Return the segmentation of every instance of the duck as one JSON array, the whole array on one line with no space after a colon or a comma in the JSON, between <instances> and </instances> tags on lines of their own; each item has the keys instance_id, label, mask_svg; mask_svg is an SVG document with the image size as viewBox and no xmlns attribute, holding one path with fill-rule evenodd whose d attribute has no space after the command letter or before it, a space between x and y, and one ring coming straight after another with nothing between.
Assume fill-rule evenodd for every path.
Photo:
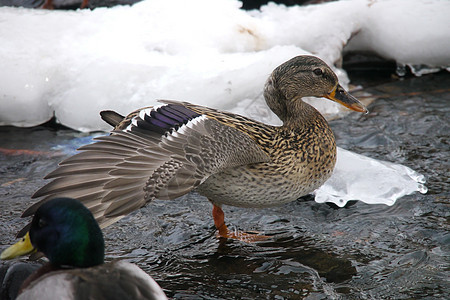
<instances>
[{"instance_id":1,"label":"duck","mask_svg":"<svg viewBox=\"0 0 450 300\"><path fill-rule=\"evenodd\" d=\"M168 299L160 287L152 278L136 265L123 260L104 264L105 246L102 232L92 213L77 199L60 197L52 199L41 205L32 218L30 229L20 241L3 251L0 256L2 260L10 259L32 253L37 251L43 253L49 261L27 278L21 286L17 299L151 299Z\"/></svg>"},{"instance_id":2,"label":"duck","mask_svg":"<svg viewBox=\"0 0 450 300\"><path fill-rule=\"evenodd\" d=\"M80 147L78 153L60 163L59 167L44 178L52 180L38 190L32 197L41 199L23 212L23 217L29 216L48 199L64 195L78 199L88 207L102 228L111 224L155 199L172 200L194 190L208 199L212 204L212 215L218 237L249 241L258 240L258 235L227 229L222 205L260 208L281 205L295 200L318 189L332 174L336 161L336 146L334 134L324 117L311 105L303 101L304 97L326 98L357 112L368 113L366 107L341 86L336 75L324 61L313 55L301 55L290 59L274 69L264 85L263 94L267 105L283 122L281 126L273 126L236 114L190 103L171 100L159 100L159 105L141 108L125 116L113 111L104 111L100 113L103 120L114 127L110 134L96 138L96 142ZM24 229L18 235L24 234Z\"/></svg>"}]
</instances>

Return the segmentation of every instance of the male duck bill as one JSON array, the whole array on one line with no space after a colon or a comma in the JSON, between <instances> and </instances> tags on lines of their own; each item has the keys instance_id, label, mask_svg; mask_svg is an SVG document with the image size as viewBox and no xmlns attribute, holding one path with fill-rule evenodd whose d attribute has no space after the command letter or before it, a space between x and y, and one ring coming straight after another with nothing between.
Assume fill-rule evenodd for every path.
<instances>
[{"instance_id":1,"label":"male duck bill","mask_svg":"<svg viewBox=\"0 0 450 300\"><path fill-rule=\"evenodd\" d=\"M336 162L336 148L334 135L324 117L314 108L303 101L302 97L324 97L341 104L355 111L367 113L367 109L340 86L336 75L322 60L313 56L297 56L277 67L269 77L264 87L264 95L267 105L283 122L283 126L271 126L239 115L189 103L164 100L160 101L163 105L136 110L125 117L111 111L105 111L100 114L104 120L115 127L111 134L97 138L95 143L80 147L79 153L63 161L57 169L45 177L52 180L34 194L33 198L44 198L24 211L23 217L33 214L40 205L51 198L65 196L76 198L86 205L102 227L109 225L154 199L174 199L195 189L212 202L214 222L221 237L255 240L252 236L229 231L225 224L222 205L245 207L266 207L287 203L312 192L319 187L330 177Z\"/></svg>"}]
</instances>

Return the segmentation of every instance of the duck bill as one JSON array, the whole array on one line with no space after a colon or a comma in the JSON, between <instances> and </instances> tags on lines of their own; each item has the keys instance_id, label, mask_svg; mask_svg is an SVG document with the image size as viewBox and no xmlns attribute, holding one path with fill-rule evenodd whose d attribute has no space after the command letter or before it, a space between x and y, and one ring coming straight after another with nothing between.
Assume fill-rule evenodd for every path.
<instances>
[{"instance_id":1,"label":"duck bill","mask_svg":"<svg viewBox=\"0 0 450 300\"><path fill-rule=\"evenodd\" d=\"M2 260L6 260L16 258L16 257L26 255L32 253L37 250L32 246L30 239L29 234L28 232L20 241L13 245L8 248L1 253L0 258Z\"/></svg>"},{"instance_id":2,"label":"duck bill","mask_svg":"<svg viewBox=\"0 0 450 300\"><path fill-rule=\"evenodd\" d=\"M359 112L366 113L367 115L368 111L367 108L358 100L347 92L347 91L338 84L329 94L325 95L325 98L329 99L342 105L352 110Z\"/></svg>"}]
</instances>

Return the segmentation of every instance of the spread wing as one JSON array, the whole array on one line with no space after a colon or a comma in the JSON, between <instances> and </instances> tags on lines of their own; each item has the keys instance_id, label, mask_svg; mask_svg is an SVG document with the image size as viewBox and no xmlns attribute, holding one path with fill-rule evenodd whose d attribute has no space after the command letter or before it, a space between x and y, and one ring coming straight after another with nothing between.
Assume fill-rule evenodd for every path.
<instances>
[{"instance_id":1,"label":"spread wing","mask_svg":"<svg viewBox=\"0 0 450 300\"><path fill-rule=\"evenodd\" d=\"M163 105L135 111L121 121L122 117L114 112L101 115L116 127L109 135L96 138L96 142L79 148L79 153L61 162L58 168L44 178L53 180L33 194L33 198L44 197L24 212L23 216L31 216L45 200L57 197L72 197L78 199L88 207L102 227L106 227L132 211L141 207L153 199L173 199L187 193L199 185L211 175L227 168L270 160L269 156L258 143L256 136L242 129L250 127L243 124L253 123L252 131L265 130L271 127L243 117L190 104L165 100Z\"/></svg>"}]
</instances>

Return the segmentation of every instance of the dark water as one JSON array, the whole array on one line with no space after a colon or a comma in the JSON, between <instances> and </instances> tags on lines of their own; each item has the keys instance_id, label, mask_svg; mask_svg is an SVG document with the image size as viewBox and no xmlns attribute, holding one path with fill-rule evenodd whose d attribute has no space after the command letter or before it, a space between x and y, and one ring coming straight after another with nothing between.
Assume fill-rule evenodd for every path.
<instances>
[{"instance_id":1,"label":"dark water","mask_svg":"<svg viewBox=\"0 0 450 300\"><path fill-rule=\"evenodd\" d=\"M369 87L370 82L363 81L366 90L379 97L370 107L370 115L353 114L331 123L340 147L372 157L404 164L425 175L429 192L425 195L417 193L400 199L391 207L383 205L370 205L359 202L342 209L314 202L311 197L270 209L248 209L225 207L226 222L233 228L259 231L272 236L268 241L251 244L216 238L211 213L212 205L199 195L191 194L174 201L156 201L105 229L107 253L107 260L126 259L136 263L157 280L169 297L183 299L303 299L388 299L447 298L450 293L450 236L449 232L450 200L449 186L450 76L447 72L415 78L409 78ZM44 183L42 177L54 168L78 146L89 142L90 136L65 129L41 126L29 129L0 127L0 203L1 249L15 241L14 234L27 222L19 217L21 213L31 202L30 195ZM11 152L3 148L28 150Z\"/></svg>"}]
</instances>

